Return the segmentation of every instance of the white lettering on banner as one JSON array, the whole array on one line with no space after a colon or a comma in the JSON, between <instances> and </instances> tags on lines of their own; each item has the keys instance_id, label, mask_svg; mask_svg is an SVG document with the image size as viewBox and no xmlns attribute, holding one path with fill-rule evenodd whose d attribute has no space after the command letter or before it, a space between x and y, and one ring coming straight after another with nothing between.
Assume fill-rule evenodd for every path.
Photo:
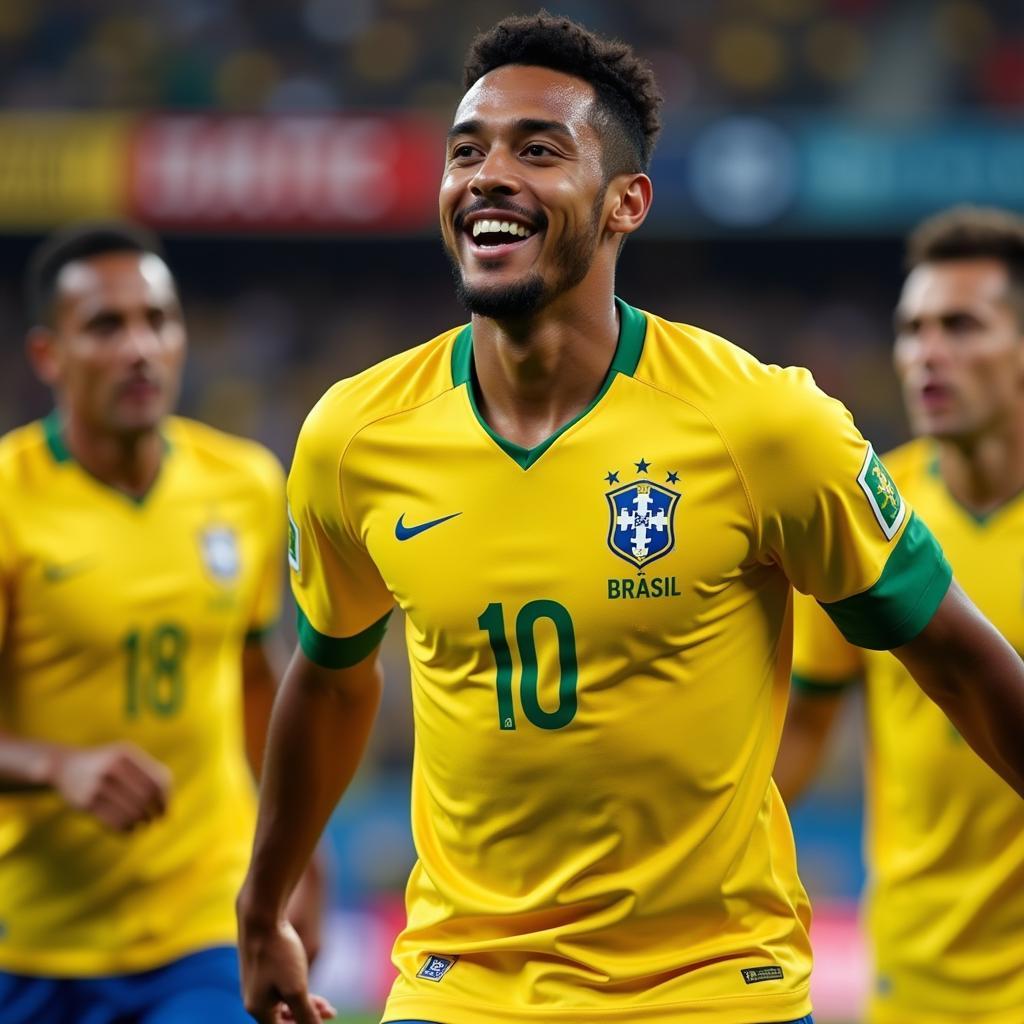
<instances>
[{"instance_id":1,"label":"white lettering on banner","mask_svg":"<svg viewBox=\"0 0 1024 1024\"><path fill-rule=\"evenodd\" d=\"M395 127L384 119L156 117L145 125L138 141L138 177L135 184L136 205L142 215L161 221L237 221L254 223L308 221L314 223L345 221L367 224L388 214L398 196L396 163L402 158Z\"/></svg>"}]
</instances>

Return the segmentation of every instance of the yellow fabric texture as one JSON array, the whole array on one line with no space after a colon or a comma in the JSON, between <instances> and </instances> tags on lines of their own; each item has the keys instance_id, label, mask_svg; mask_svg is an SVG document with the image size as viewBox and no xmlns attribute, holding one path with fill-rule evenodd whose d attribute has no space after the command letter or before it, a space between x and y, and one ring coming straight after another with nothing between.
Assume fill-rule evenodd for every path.
<instances>
[{"instance_id":1,"label":"yellow fabric texture","mask_svg":"<svg viewBox=\"0 0 1024 1024\"><path fill-rule=\"evenodd\" d=\"M129 740L169 767L173 780L167 816L125 835L115 834L50 792L0 796L0 970L51 976L88 976L144 970L207 946L235 942L233 903L247 863L254 819L254 786L244 752L241 658L246 631L267 628L278 617L284 558L284 476L275 458L262 447L177 417L166 424L167 449L158 479L139 503L98 482L66 454L55 453L40 422L14 431L0 440L0 590L7 599L0 663L0 727L18 736L82 747Z\"/></svg>"},{"instance_id":2,"label":"yellow fabric texture","mask_svg":"<svg viewBox=\"0 0 1024 1024\"><path fill-rule=\"evenodd\" d=\"M405 613L416 728L412 820L418 859L407 888L408 923L393 951L399 974L383 1019L416 1018L459 1024L592 1021L733 1024L798 1018L809 1011L809 907L797 876L790 824L771 777L788 692L791 648L789 577L824 600L838 601L871 588L900 536L887 539L857 482L868 448L844 409L816 389L808 373L766 366L719 337L633 311L640 322L639 362L631 372L615 372L598 400L525 467L477 416L469 384L453 375L453 350L466 335L456 329L334 386L311 412L300 435L288 486L299 551L291 581L302 613L327 644L356 636L397 604ZM670 548L637 566L616 529L613 496L621 487L673 501Z\"/></svg>"},{"instance_id":3,"label":"yellow fabric texture","mask_svg":"<svg viewBox=\"0 0 1024 1024\"><path fill-rule=\"evenodd\" d=\"M814 602L803 598L796 606L794 673L821 684L863 673L866 685L868 730L869 880L865 918L874 951L877 978L869 1015L873 1024L1021 1024L1024 999L1024 802L965 743L950 722L890 653L852 649ZM934 445L920 438L885 456L885 461L900 490L939 539L962 587L1017 650L1024 651L1024 623L1020 611L1024 586L1024 498L1017 498L980 523L953 499L936 469Z\"/></svg>"}]
</instances>

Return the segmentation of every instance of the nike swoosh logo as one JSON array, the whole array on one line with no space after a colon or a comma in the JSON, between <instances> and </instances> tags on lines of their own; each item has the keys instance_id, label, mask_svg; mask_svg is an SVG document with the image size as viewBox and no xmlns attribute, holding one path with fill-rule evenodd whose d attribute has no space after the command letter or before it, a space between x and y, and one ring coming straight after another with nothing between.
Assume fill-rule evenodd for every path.
<instances>
[{"instance_id":1,"label":"nike swoosh logo","mask_svg":"<svg viewBox=\"0 0 1024 1024\"><path fill-rule=\"evenodd\" d=\"M404 523L404 513L399 517L395 527L395 536L400 541L404 541L428 530L462 514L460 511L428 522L412 526L406 526Z\"/></svg>"},{"instance_id":2,"label":"nike swoosh logo","mask_svg":"<svg viewBox=\"0 0 1024 1024\"><path fill-rule=\"evenodd\" d=\"M90 568L92 563L92 559L82 559L62 565L56 564L46 565L43 570L43 576L46 581L52 583L61 582L78 574Z\"/></svg>"}]
</instances>

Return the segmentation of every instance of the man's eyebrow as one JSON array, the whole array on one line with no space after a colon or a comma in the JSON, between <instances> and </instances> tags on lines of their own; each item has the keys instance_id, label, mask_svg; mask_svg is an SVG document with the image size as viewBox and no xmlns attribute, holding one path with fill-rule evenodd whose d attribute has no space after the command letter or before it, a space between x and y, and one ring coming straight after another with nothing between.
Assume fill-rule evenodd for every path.
<instances>
[{"instance_id":1,"label":"man's eyebrow","mask_svg":"<svg viewBox=\"0 0 1024 1024\"><path fill-rule=\"evenodd\" d=\"M514 122L513 127L519 134L546 133L560 135L570 140L574 138L573 134L566 123L554 120L531 118L523 118ZM446 135L449 140L459 135L473 135L479 133L484 126L480 120L466 120L453 125Z\"/></svg>"},{"instance_id":2,"label":"man's eyebrow","mask_svg":"<svg viewBox=\"0 0 1024 1024\"><path fill-rule=\"evenodd\" d=\"M563 122L552 120L525 118L516 122L516 129L525 134L538 133L559 134L569 139L573 139L573 134L567 125Z\"/></svg>"},{"instance_id":3,"label":"man's eyebrow","mask_svg":"<svg viewBox=\"0 0 1024 1024\"><path fill-rule=\"evenodd\" d=\"M466 120L453 125L446 135L449 140L460 135L470 135L479 132L481 126L481 122L477 120Z\"/></svg>"}]
</instances>

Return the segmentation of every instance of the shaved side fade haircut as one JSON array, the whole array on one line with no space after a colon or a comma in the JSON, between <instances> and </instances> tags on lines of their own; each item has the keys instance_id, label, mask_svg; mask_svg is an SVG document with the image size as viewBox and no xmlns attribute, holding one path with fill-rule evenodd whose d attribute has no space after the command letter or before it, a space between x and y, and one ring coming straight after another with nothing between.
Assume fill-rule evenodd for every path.
<instances>
[{"instance_id":1,"label":"shaved side fade haircut","mask_svg":"<svg viewBox=\"0 0 1024 1024\"><path fill-rule=\"evenodd\" d=\"M52 326L57 283L62 270L71 263L107 253L124 252L151 253L163 259L163 250L159 239L151 232L137 225L126 222L99 222L74 225L58 231L44 240L33 252L28 265L25 287L28 310L34 326Z\"/></svg>"},{"instance_id":2,"label":"shaved side fade haircut","mask_svg":"<svg viewBox=\"0 0 1024 1024\"><path fill-rule=\"evenodd\" d=\"M1005 265L1009 283L1009 299L1024 327L1024 217L1001 208L960 205L932 216L920 224L908 238L905 268L908 272L923 264L974 259L990 259Z\"/></svg>"},{"instance_id":3,"label":"shaved side fade haircut","mask_svg":"<svg viewBox=\"0 0 1024 1024\"><path fill-rule=\"evenodd\" d=\"M540 66L578 77L591 85L596 93L592 121L602 140L604 177L608 179L620 174L647 172L660 125L658 110L662 100L651 68L624 42L602 38L574 21L542 11L532 16L510 16L475 38L470 47L464 67L464 81L467 89L490 71L508 65Z\"/></svg>"}]
</instances>

